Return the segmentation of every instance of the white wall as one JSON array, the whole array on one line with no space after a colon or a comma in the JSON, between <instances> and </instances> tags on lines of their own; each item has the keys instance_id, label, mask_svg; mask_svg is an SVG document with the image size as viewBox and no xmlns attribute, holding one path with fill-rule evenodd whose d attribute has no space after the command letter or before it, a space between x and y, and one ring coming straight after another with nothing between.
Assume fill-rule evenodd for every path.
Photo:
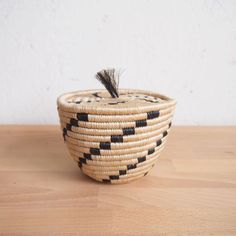
<instances>
[{"instance_id":1,"label":"white wall","mask_svg":"<svg viewBox=\"0 0 236 236\"><path fill-rule=\"evenodd\" d=\"M236 1L204 0L167 1L147 0L89 0L80 1L34 0L22 1L0 0L0 123L31 123L57 123L56 97L66 91L103 87L94 78L94 73L105 67L113 67L126 69L120 81L120 87L133 88L142 88L159 92L174 97L178 102L174 124L189 124L236 125Z\"/></svg>"}]
</instances>

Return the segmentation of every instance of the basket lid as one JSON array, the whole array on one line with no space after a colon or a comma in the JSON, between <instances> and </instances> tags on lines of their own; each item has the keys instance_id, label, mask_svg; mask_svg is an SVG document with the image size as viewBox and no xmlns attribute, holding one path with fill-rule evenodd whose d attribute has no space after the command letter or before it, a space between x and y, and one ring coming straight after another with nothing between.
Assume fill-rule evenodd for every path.
<instances>
[{"instance_id":1,"label":"basket lid","mask_svg":"<svg viewBox=\"0 0 236 236\"><path fill-rule=\"evenodd\" d=\"M91 114L113 114L111 115L133 114L151 111L167 108L175 105L175 101L172 99L160 94L142 90L123 89L119 89L119 98L112 98L109 93L105 90L90 90L69 92L64 94L59 97L57 101L59 109L69 112L85 112Z\"/></svg>"}]
</instances>

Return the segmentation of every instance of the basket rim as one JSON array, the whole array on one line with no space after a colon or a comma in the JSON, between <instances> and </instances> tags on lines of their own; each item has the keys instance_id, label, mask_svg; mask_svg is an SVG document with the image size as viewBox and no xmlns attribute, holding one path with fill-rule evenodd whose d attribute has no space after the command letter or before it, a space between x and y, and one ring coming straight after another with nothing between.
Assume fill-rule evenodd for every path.
<instances>
[{"instance_id":1,"label":"basket rim","mask_svg":"<svg viewBox=\"0 0 236 236\"><path fill-rule=\"evenodd\" d=\"M71 128L72 132L80 134L85 134L89 135L102 136L120 135L124 135L124 130L123 128L111 129L102 129L88 128L73 126L72 124ZM152 131L161 127L165 125L167 125L172 122L172 117L155 124L150 126L138 127L131 127L126 129L130 130L129 129L136 134L144 133ZM63 128L66 128L66 122L63 122L61 119L60 121L63 126Z\"/></svg>"},{"instance_id":2,"label":"basket rim","mask_svg":"<svg viewBox=\"0 0 236 236\"><path fill-rule=\"evenodd\" d=\"M139 106L123 107L119 106L113 107L104 107L106 106L100 107L94 106L78 105L73 103L69 103L68 104L67 99L75 95L82 95L87 93L91 93L102 92L107 91L104 89L100 89L80 90L63 93L57 99L57 105L59 108L63 108L64 111L73 112L82 112L90 114L107 115L111 114L112 115L123 115L134 114L156 110L157 110L168 107L172 105L175 106L177 102L173 99L162 94L146 90L136 89L129 89L123 88L118 90L121 92L125 92L129 93L130 92L135 93L133 92L143 93L143 94L157 97L163 99L164 101L160 103L140 105ZM114 102L115 100L117 98L114 98Z\"/></svg>"},{"instance_id":3,"label":"basket rim","mask_svg":"<svg viewBox=\"0 0 236 236\"><path fill-rule=\"evenodd\" d=\"M94 129L120 129L128 127L137 127L137 122L140 121L145 121L145 125L142 125L144 126L151 126L173 117L173 111L169 111L167 109L168 113L160 114L157 118L149 119L142 119L136 120L138 119L128 121L112 122L99 122L89 121L89 122L77 120L79 119L76 116L76 115L68 117L67 114L59 112L59 117L60 121L69 124L71 124L71 119L73 122L75 127L87 128ZM162 111L166 111L167 110L162 110ZM139 127L143 126L139 125Z\"/></svg>"}]
</instances>

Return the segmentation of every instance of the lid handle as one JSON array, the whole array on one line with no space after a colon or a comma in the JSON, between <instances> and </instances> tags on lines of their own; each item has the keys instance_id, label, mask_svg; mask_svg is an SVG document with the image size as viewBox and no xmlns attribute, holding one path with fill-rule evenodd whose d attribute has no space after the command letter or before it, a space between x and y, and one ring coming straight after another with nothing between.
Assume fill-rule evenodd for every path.
<instances>
[{"instance_id":1,"label":"lid handle","mask_svg":"<svg viewBox=\"0 0 236 236\"><path fill-rule=\"evenodd\" d=\"M101 82L113 98L118 98L119 96L118 90L119 80L119 73L113 68L111 69L105 69L98 72L97 73L95 76L97 80Z\"/></svg>"}]
</instances>

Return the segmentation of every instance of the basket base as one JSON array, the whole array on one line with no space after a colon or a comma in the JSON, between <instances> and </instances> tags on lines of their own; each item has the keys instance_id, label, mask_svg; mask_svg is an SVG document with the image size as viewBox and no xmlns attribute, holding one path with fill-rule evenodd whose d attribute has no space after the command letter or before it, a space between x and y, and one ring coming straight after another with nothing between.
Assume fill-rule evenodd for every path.
<instances>
[{"instance_id":1,"label":"basket base","mask_svg":"<svg viewBox=\"0 0 236 236\"><path fill-rule=\"evenodd\" d=\"M144 173L138 173L134 176L128 176L123 175L121 178L113 179L103 179L93 175L90 173L86 173L85 171L81 170L82 173L92 179L97 181L101 183L108 184L126 184L137 180L147 175L152 168L154 167L155 163L149 168L149 170Z\"/></svg>"}]
</instances>

